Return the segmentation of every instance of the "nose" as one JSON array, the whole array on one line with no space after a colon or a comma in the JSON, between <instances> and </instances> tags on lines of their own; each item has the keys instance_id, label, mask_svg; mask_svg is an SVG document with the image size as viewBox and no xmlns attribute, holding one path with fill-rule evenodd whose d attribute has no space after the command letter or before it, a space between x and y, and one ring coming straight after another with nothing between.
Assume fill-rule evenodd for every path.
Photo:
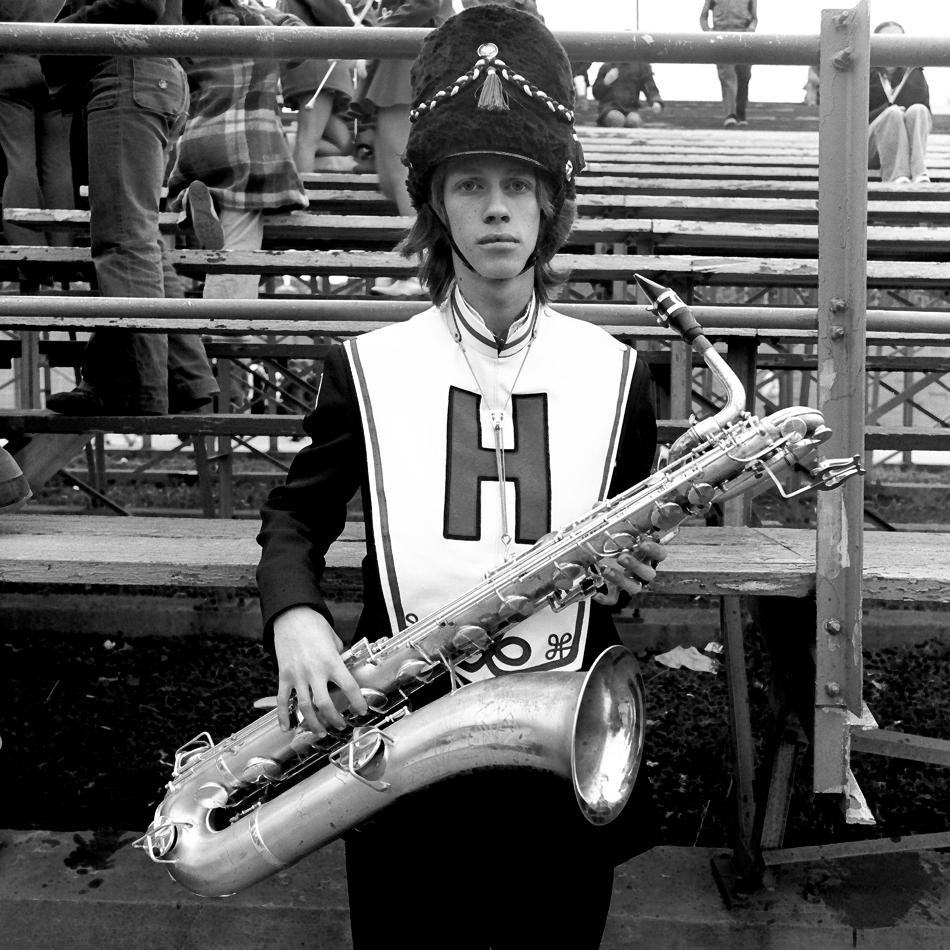
<instances>
[{"instance_id":1,"label":"nose","mask_svg":"<svg viewBox=\"0 0 950 950\"><path fill-rule=\"evenodd\" d=\"M510 212L504 189L500 184L495 184L489 190L486 198L486 202L484 210L484 220L487 222L506 222L510 220Z\"/></svg>"}]
</instances>

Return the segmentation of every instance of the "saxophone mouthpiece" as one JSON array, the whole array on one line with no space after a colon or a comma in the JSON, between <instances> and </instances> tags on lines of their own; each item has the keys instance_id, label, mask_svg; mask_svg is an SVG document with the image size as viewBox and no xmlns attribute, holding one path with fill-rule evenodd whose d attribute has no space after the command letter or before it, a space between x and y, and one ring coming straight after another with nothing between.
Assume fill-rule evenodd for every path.
<instances>
[{"instance_id":1,"label":"saxophone mouthpiece","mask_svg":"<svg viewBox=\"0 0 950 950\"><path fill-rule=\"evenodd\" d=\"M640 288L651 302L651 310L657 317L661 325L676 330L687 343L693 344L696 339L703 336L704 331L695 319L687 306L672 288L661 285L635 272L634 278Z\"/></svg>"},{"instance_id":2,"label":"saxophone mouthpiece","mask_svg":"<svg viewBox=\"0 0 950 950\"><path fill-rule=\"evenodd\" d=\"M650 301L652 310L658 317L661 323L666 325L671 315L686 307L684 303L672 289L651 280L635 272L634 278L640 288Z\"/></svg>"}]
</instances>

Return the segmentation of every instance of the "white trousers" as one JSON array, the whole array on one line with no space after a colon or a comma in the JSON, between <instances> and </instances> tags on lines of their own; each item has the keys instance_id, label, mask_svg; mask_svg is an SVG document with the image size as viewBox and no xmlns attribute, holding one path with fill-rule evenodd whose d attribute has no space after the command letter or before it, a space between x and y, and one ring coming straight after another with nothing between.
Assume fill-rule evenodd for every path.
<instances>
[{"instance_id":1,"label":"white trousers","mask_svg":"<svg viewBox=\"0 0 950 950\"><path fill-rule=\"evenodd\" d=\"M261 250L263 235L263 214L260 209L246 210L242 209L220 208L219 215L224 236L224 246L228 251L251 250ZM224 274L207 275L202 296L207 299L254 299L258 297L259 274Z\"/></svg>"},{"instance_id":2,"label":"white trousers","mask_svg":"<svg viewBox=\"0 0 950 950\"><path fill-rule=\"evenodd\" d=\"M881 167L881 181L888 182L903 177L911 179L927 174L926 155L928 138L933 122L931 112L922 104L913 104L905 109L895 105L888 106L869 126L868 151L869 168Z\"/></svg>"}]
</instances>

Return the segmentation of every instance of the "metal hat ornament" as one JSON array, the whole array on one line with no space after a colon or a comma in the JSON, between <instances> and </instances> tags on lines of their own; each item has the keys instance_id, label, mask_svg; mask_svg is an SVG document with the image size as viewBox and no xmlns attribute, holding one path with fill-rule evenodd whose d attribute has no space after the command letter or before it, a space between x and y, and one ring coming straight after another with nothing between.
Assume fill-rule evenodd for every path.
<instances>
[{"instance_id":1,"label":"metal hat ornament","mask_svg":"<svg viewBox=\"0 0 950 950\"><path fill-rule=\"evenodd\" d=\"M575 178L584 165L583 153L574 129L574 89L569 61L562 46L538 18L507 6L490 4L464 9L428 35L412 68L413 107L410 113L411 128L404 160L409 169L407 186L417 209L426 203L433 168L450 157L468 154L493 153L520 158L544 170L550 176L556 208L576 195Z\"/></svg>"}]
</instances>

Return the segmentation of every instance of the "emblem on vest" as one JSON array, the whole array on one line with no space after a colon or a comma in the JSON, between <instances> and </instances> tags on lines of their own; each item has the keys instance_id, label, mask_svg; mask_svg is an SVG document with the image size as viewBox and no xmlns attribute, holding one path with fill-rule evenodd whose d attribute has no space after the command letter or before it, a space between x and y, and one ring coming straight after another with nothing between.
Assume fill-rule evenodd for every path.
<instances>
[{"instance_id":1,"label":"emblem on vest","mask_svg":"<svg viewBox=\"0 0 950 950\"><path fill-rule=\"evenodd\" d=\"M450 390L448 403L446 481L444 520L444 537L455 540L479 540L481 536L481 484L486 481L499 482L500 473L495 449L485 445L479 411L481 396L453 386ZM532 543L551 531L551 486L547 394L513 395L511 403L511 416L514 436L513 447L504 451L505 482L513 484L515 496L514 539L516 543Z\"/></svg>"}]
</instances>

